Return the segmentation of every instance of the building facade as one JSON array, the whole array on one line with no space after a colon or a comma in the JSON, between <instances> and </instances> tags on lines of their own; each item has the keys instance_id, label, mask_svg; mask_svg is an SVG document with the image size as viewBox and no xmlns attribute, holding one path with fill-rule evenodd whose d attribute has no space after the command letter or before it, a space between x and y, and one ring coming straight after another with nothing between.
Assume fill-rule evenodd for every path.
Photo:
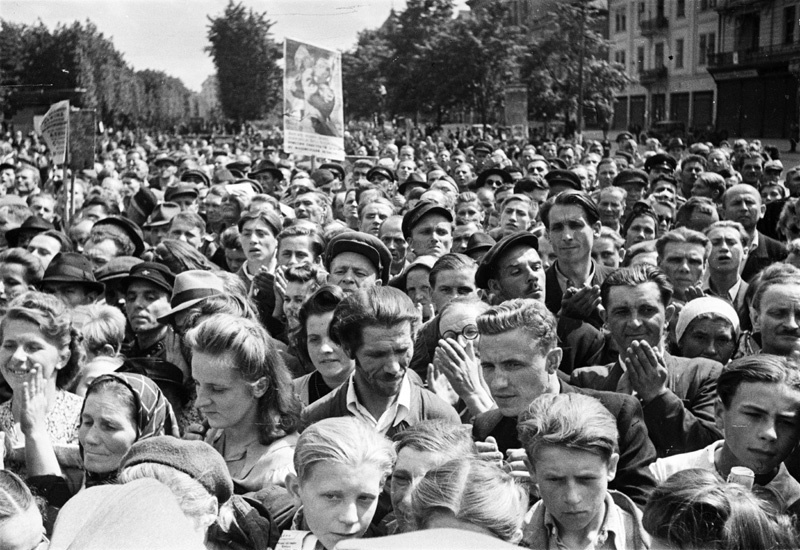
<instances>
[{"instance_id":1,"label":"building facade","mask_svg":"<svg viewBox=\"0 0 800 550\"><path fill-rule=\"evenodd\" d=\"M800 4L797 0L718 0L719 36L716 52L709 57L708 71L716 81L718 98L717 126L736 136L753 136L787 139L798 120L798 79L800 75L800 34L798 27Z\"/></svg>"},{"instance_id":2,"label":"building facade","mask_svg":"<svg viewBox=\"0 0 800 550\"><path fill-rule=\"evenodd\" d=\"M668 120L683 122L688 129L711 130L715 120L716 85L707 69L710 57L716 50L719 17L715 8L718 0L609 0L609 60L623 64L633 80L617 97L613 128L618 129L647 129L655 122Z\"/></svg>"},{"instance_id":3,"label":"building facade","mask_svg":"<svg viewBox=\"0 0 800 550\"><path fill-rule=\"evenodd\" d=\"M798 28L800 0L609 0L609 18L610 60L622 63L634 81L616 99L614 125L616 129L646 129L660 121L679 121L695 132L716 130L731 137L788 138L798 118L798 77L800 73L800 32Z\"/></svg>"}]
</instances>

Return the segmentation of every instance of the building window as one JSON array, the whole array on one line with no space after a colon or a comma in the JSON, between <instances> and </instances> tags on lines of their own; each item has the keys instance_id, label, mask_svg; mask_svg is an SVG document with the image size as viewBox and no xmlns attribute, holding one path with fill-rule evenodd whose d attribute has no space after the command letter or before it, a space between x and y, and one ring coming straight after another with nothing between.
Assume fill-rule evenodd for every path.
<instances>
[{"instance_id":1,"label":"building window","mask_svg":"<svg viewBox=\"0 0 800 550\"><path fill-rule=\"evenodd\" d=\"M655 44L654 53L654 68L658 69L664 66L664 42Z\"/></svg>"},{"instance_id":2,"label":"building window","mask_svg":"<svg viewBox=\"0 0 800 550\"><path fill-rule=\"evenodd\" d=\"M715 33L708 33L699 35L699 48L698 65L703 66L708 64L709 57L715 53Z\"/></svg>"},{"instance_id":3,"label":"building window","mask_svg":"<svg viewBox=\"0 0 800 550\"><path fill-rule=\"evenodd\" d=\"M717 4L717 0L700 0L700 11L704 11L715 8Z\"/></svg>"},{"instance_id":4,"label":"building window","mask_svg":"<svg viewBox=\"0 0 800 550\"><path fill-rule=\"evenodd\" d=\"M645 69L644 65L645 59L644 61L645 56L644 47L640 45L637 49L637 67L640 72L644 70Z\"/></svg>"},{"instance_id":5,"label":"building window","mask_svg":"<svg viewBox=\"0 0 800 550\"><path fill-rule=\"evenodd\" d=\"M684 66L684 39L677 39L675 45L675 69L682 69Z\"/></svg>"},{"instance_id":6,"label":"building window","mask_svg":"<svg viewBox=\"0 0 800 550\"><path fill-rule=\"evenodd\" d=\"M794 40L795 29L797 25L796 10L795 6L789 6L784 9L784 20L785 24L784 31L784 44L792 44Z\"/></svg>"},{"instance_id":7,"label":"building window","mask_svg":"<svg viewBox=\"0 0 800 550\"><path fill-rule=\"evenodd\" d=\"M615 32L619 33L627 31L627 22L625 10L617 11L615 15Z\"/></svg>"},{"instance_id":8,"label":"building window","mask_svg":"<svg viewBox=\"0 0 800 550\"><path fill-rule=\"evenodd\" d=\"M685 16L685 0L677 0L677 17L680 18L684 18Z\"/></svg>"},{"instance_id":9,"label":"building window","mask_svg":"<svg viewBox=\"0 0 800 550\"><path fill-rule=\"evenodd\" d=\"M614 56L614 60L615 62L621 64L624 68L626 65L626 51L624 50L620 50L615 52Z\"/></svg>"}]
</instances>

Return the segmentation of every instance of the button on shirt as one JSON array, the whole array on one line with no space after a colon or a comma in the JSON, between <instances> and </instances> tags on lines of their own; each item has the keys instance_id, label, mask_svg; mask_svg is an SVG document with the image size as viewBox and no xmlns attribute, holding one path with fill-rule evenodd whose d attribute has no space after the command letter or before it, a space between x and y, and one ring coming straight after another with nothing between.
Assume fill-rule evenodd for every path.
<instances>
[{"instance_id":1,"label":"button on shirt","mask_svg":"<svg viewBox=\"0 0 800 550\"><path fill-rule=\"evenodd\" d=\"M347 398L346 405L349 412L355 417L365 422L376 429L380 433L385 434L393 427L404 421L408 416L410 409L411 393L410 384L407 373L403 379L399 393L395 401L384 412L379 419L375 419L371 413L359 402L355 387L354 375L350 376L347 389Z\"/></svg>"}]
</instances>

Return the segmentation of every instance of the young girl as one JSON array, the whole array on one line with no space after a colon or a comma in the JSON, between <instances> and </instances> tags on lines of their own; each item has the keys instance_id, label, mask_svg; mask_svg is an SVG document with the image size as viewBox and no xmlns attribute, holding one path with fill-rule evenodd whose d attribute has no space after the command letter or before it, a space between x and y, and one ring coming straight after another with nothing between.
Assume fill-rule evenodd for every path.
<instances>
[{"instance_id":1,"label":"young girl","mask_svg":"<svg viewBox=\"0 0 800 550\"><path fill-rule=\"evenodd\" d=\"M396 456L391 442L362 422L352 417L322 419L305 430L297 442L294 459L296 474L287 475L286 484L289 491L301 505L292 523L292 529L284 532L279 543L297 541L297 547L333 550L338 541L362 537L372 521L384 483L391 472Z\"/></svg>"}]
</instances>

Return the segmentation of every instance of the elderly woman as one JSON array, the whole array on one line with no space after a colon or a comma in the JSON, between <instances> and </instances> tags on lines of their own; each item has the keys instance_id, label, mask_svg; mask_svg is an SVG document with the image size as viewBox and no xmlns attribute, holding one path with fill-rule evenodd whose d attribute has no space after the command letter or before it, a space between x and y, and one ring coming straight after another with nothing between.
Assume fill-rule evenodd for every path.
<instances>
[{"instance_id":1,"label":"elderly woman","mask_svg":"<svg viewBox=\"0 0 800 550\"><path fill-rule=\"evenodd\" d=\"M208 429L205 438L224 458L231 476L240 489L246 492L283 484L287 474L293 471L292 463L300 415L300 405L294 394L288 371L273 342L264 328L258 322L227 314L217 314L204 320L185 335L185 341L192 353L191 365L197 393L195 405L205 417Z\"/></svg>"},{"instance_id":2,"label":"elderly woman","mask_svg":"<svg viewBox=\"0 0 800 550\"><path fill-rule=\"evenodd\" d=\"M727 302L721 299L713 297L702 297L690 301L682 309L679 315L675 329L675 334L680 356L689 358L702 357L719 362L723 365L727 364L732 358L736 350L740 331L740 320L734 308Z\"/></svg>"},{"instance_id":3,"label":"elderly woman","mask_svg":"<svg viewBox=\"0 0 800 550\"><path fill-rule=\"evenodd\" d=\"M59 507L82 488L115 482L120 461L135 442L154 436L165 434L178 437L177 422L170 404L153 381L141 375L128 373L115 373L98 376L88 387L80 412L80 423L78 431L83 478L79 479L63 474L54 451L53 443L44 430L47 421L42 404L45 398L45 381L39 368L34 368L31 380L25 387L25 402L23 406L26 462L29 476L28 481L51 506Z\"/></svg>"}]
</instances>

